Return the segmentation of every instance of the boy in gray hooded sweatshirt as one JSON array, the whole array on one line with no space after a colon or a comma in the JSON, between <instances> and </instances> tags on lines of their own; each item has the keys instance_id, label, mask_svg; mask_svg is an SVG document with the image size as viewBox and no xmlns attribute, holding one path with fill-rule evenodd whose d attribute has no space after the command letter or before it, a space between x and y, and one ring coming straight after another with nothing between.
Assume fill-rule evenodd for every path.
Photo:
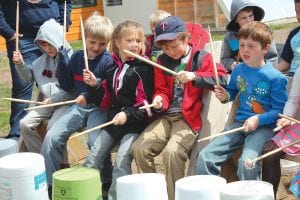
<instances>
[{"instance_id":1,"label":"boy in gray hooded sweatshirt","mask_svg":"<svg viewBox=\"0 0 300 200\"><path fill-rule=\"evenodd\" d=\"M263 9L252 2L248 0L232 0L231 8L230 13L230 20L226 27L227 32L228 31L224 37L224 43L223 41L221 60L221 64L223 64L226 69L228 73L231 73L236 64L242 61L239 55L239 41L237 35L240 28L244 25L252 21L260 21L264 18L265 13ZM267 54L265 54L265 59L273 64L277 63L278 57L276 47L274 42L272 42L271 48Z\"/></svg>"},{"instance_id":2,"label":"boy in gray hooded sweatshirt","mask_svg":"<svg viewBox=\"0 0 300 200\"><path fill-rule=\"evenodd\" d=\"M50 19L43 24L40 28L34 41L36 45L40 48L43 54L29 65L24 64L23 57L19 51L14 51L13 56L13 60L16 65L16 69L21 79L22 79L28 82L32 82L36 81L39 90L43 97L43 102L47 104L64 101L72 98L72 96L59 87L57 76L56 78L56 73L58 62L58 54L59 50L63 45L63 30L62 26L52 19ZM49 129L53 123L63 112L68 106L57 107L41 108L30 111L20 122L20 133L24 140L25 150L32 152L40 153L42 142L42 138L37 129L38 125L45 120L49 120L47 129ZM66 41L66 47L69 57L72 53L73 52L70 46Z\"/></svg>"}]
</instances>

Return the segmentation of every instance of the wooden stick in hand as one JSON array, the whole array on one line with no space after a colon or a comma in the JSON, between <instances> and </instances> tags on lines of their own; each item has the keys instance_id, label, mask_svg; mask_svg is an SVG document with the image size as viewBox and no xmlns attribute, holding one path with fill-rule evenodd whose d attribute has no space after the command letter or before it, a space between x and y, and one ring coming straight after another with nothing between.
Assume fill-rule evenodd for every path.
<instances>
[{"instance_id":1,"label":"wooden stick in hand","mask_svg":"<svg viewBox=\"0 0 300 200\"><path fill-rule=\"evenodd\" d=\"M243 126L238 128L237 128L223 132L222 132L218 134L213 135L197 140L199 142L205 141L210 139L214 139L213 138L229 134L234 133L240 131L242 131L246 128Z\"/></svg>"},{"instance_id":2,"label":"wooden stick in hand","mask_svg":"<svg viewBox=\"0 0 300 200\"><path fill-rule=\"evenodd\" d=\"M16 31L15 35L16 33L15 46L16 44L15 50L18 51L19 49L19 1L17 1L16 14Z\"/></svg>"},{"instance_id":3,"label":"wooden stick in hand","mask_svg":"<svg viewBox=\"0 0 300 200\"><path fill-rule=\"evenodd\" d=\"M155 106L157 104L152 104L154 103L150 104L139 107L140 110L150 108Z\"/></svg>"},{"instance_id":4,"label":"wooden stick in hand","mask_svg":"<svg viewBox=\"0 0 300 200\"><path fill-rule=\"evenodd\" d=\"M151 65L155 67L157 67L164 71L165 71L175 76L179 75L178 74L178 73L172 70L168 69L168 68L161 65L145 58L141 56L127 50L123 49L124 52L131 55L132 56Z\"/></svg>"},{"instance_id":5,"label":"wooden stick in hand","mask_svg":"<svg viewBox=\"0 0 300 200\"><path fill-rule=\"evenodd\" d=\"M112 120L110 121L105 123L98 126L94 127L90 129L88 129L82 132L72 135L69 139L70 139L86 134L91 132L105 127L111 125L116 121Z\"/></svg>"},{"instance_id":6,"label":"wooden stick in hand","mask_svg":"<svg viewBox=\"0 0 300 200\"><path fill-rule=\"evenodd\" d=\"M298 124L300 124L300 121L288 116L283 114L279 114L280 117L283 118L287 119Z\"/></svg>"},{"instance_id":7,"label":"wooden stick in hand","mask_svg":"<svg viewBox=\"0 0 300 200\"><path fill-rule=\"evenodd\" d=\"M89 69L88 63L88 59L86 47L85 36L84 28L82 18L80 15L80 23L81 29L81 33L83 48L84 56L85 68L88 69Z\"/></svg>"},{"instance_id":8,"label":"wooden stick in hand","mask_svg":"<svg viewBox=\"0 0 300 200\"><path fill-rule=\"evenodd\" d=\"M53 107L58 106L72 104L76 103L76 100L69 100L71 101L56 102L58 103L47 104L38 106L30 107L26 109L23 110L31 110L43 108Z\"/></svg>"},{"instance_id":9,"label":"wooden stick in hand","mask_svg":"<svg viewBox=\"0 0 300 200\"><path fill-rule=\"evenodd\" d=\"M210 26L208 26L209 37L210 45L212 59L214 71L216 82L216 83L219 87L219 80L217 68L214 56L214 50L212 42L211 32L210 30Z\"/></svg>"},{"instance_id":10,"label":"wooden stick in hand","mask_svg":"<svg viewBox=\"0 0 300 200\"><path fill-rule=\"evenodd\" d=\"M262 155L258 157L253 159L249 159L246 161L245 162L245 167L249 169L253 169L255 167L255 163L261 160L278 152L283 150L284 149L292 146L300 142L300 140L294 140L296 141L287 144L271 151Z\"/></svg>"},{"instance_id":11,"label":"wooden stick in hand","mask_svg":"<svg viewBox=\"0 0 300 200\"><path fill-rule=\"evenodd\" d=\"M33 101L21 99L11 98L2 98L0 99L7 100L15 102L23 103L34 104L45 105L45 103L43 102Z\"/></svg>"},{"instance_id":12,"label":"wooden stick in hand","mask_svg":"<svg viewBox=\"0 0 300 200\"><path fill-rule=\"evenodd\" d=\"M63 48L67 47L66 46L66 28L67 30L66 25L67 27L66 22L66 12L67 8L66 4L67 6L66 0L65 0L64 5L64 15L63 30Z\"/></svg>"}]
</instances>

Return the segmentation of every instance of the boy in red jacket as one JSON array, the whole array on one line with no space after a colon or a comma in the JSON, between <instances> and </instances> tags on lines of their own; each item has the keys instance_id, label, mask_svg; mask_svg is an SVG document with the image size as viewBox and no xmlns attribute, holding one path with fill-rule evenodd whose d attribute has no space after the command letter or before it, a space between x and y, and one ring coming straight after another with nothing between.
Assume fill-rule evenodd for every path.
<instances>
[{"instance_id":1,"label":"boy in red jacket","mask_svg":"<svg viewBox=\"0 0 300 200\"><path fill-rule=\"evenodd\" d=\"M165 52L158 57L158 63L174 71L178 72L178 76L174 76L165 72L158 68L154 68L154 91L152 103L156 105L154 108L156 112L162 114L146 128L133 145L132 150L133 156L136 162L139 172L146 173L156 172L153 158L162 152L164 165L165 165L169 199L175 200L175 181L185 176L184 175L185 163L188 157L188 153L192 147L202 124L200 115L200 111L202 107L201 99L204 88L212 89L216 83L213 66L212 56L208 53L204 51L197 51L193 48L193 44L189 44L190 33L186 30L184 22L176 16L170 16L162 20L157 24L155 30L156 34L155 43L159 47ZM221 85L226 85L227 81L226 73L224 67L218 66L218 74Z\"/></svg>"}]
</instances>

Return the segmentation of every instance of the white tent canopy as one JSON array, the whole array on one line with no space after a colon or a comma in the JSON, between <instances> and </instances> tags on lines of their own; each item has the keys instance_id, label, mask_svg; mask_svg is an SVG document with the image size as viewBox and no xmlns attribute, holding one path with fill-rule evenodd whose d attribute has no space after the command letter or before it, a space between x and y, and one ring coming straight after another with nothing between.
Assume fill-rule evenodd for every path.
<instances>
[{"instance_id":1,"label":"white tent canopy","mask_svg":"<svg viewBox=\"0 0 300 200\"><path fill-rule=\"evenodd\" d=\"M265 10L265 16L263 20L265 22L269 22L282 19L291 18L296 16L295 11L294 4L294 0L252 0L254 3L261 7ZM232 0L217 0L217 1L228 20L230 19L230 8Z\"/></svg>"}]
</instances>

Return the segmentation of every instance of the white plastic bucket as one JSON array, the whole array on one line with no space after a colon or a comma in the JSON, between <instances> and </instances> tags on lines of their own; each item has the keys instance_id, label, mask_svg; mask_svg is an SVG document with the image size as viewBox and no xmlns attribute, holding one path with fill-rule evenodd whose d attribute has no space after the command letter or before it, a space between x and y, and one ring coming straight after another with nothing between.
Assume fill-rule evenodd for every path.
<instances>
[{"instance_id":1,"label":"white plastic bucket","mask_svg":"<svg viewBox=\"0 0 300 200\"><path fill-rule=\"evenodd\" d=\"M46 177L44 159L40 154L25 152L27 153L18 153L7 155L1 158L0 159L0 188L1 200L48 200L47 184Z\"/></svg>"},{"instance_id":2,"label":"white plastic bucket","mask_svg":"<svg viewBox=\"0 0 300 200\"><path fill-rule=\"evenodd\" d=\"M175 186L175 200L219 200L220 198L220 189L226 185L226 180L223 178L218 176L210 175L198 175L194 176L191 176L180 179L176 181Z\"/></svg>"},{"instance_id":3,"label":"white plastic bucket","mask_svg":"<svg viewBox=\"0 0 300 200\"><path fill-rule=\"evenodd\" d=\"M270 183L262 181L248 180L250 181L238 181L226 184L221 190L220 193L220 199L223 200L274 200L273 187Z\"/></svg>"},{"instance_id":4,"label":"white plastic bucket","mask_svg":"<svg viewBox=\"0 0 300 200\"><path fill-rule=\"evenodd\" d=\"M167 190L166 183L164 175L155 173L145 173L143 174L136 174L124 176L117 179L117 199L120 200L168 200Z\"/></svg>"},{"instance_id":5,"label":"white plastic bucket","mask_svg":"<svg viewBox=\"0 0 300 200\"><path fill-rule=\"evenodd\" d=\"M0 139L0 158L6 155L13 154L13 153L17 153L18 149L18 142L16 140L12 139Z\"/></svg>"}]
</instances>

